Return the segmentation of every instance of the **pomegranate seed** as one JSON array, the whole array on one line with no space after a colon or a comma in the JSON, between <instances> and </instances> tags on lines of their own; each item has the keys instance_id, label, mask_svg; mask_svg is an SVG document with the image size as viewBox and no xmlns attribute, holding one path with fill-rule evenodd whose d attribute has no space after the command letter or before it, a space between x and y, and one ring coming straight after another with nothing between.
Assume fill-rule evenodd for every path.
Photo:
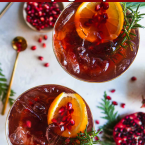
<instances>
[{"instance_id":1,"label":"pomegranate seed","mask_svg":"<svg viewBox=\"0 0 145 145\"><path fill-rule=\"evenodd\" d=\"M49 63L45 63L44 65L45 67L49 67Z\"/></svg>"},{"instance_id":2,"label":"pomegranate seed","mask_svg":"<svg viewBox=\"0 0 145 145\"><path fill-rule=\"evenodd\" d=\"M52 122L57 124L57 120L56 119L52 119Z\"/></svg>"},{"instance_id":3,"label":"pomegranate seed","mask_svg":"<svg viewBox=\"0 0 145 145\"><path fill-rule=\"evenodd\" d=\"M101 7L99 3L98 5L95 6L95 11L99 11Z\"/></svg>"},{"instance_id":4,"label":"pomegranate seed","mask_svg":"<svg viewBox=\"0 0 145 145\"><path fill-rule=\"evenodd\" d=\"M111 97L109 96L106 97L107 100L111 100Z\"/></svg>"},{"instance_id":5,"label":"pomegranate seed","mask_svg":"<svg viewBox=\"0 0 145 145\"><path fill-rule=\"evenodd\" d=\"M123 102L121 105L122 108L125 108L125 104Z\"/></svg>"},{"instance_id":6,"label":"pomegranate seed","mask_svg":"<svg viewBox=\"0 0 145 145\"><path fill-rule=\"evenodd\" d=\"M113 89L109 92L113 93L117 90Z\"/></svg>"},{"instance_id":7,"label":"pomegranate seed","mask_svg":"<svg viewBox=\"0 0 145 145\"><path fill-rule=\"evenodd\" d=\"M38 41L40 44L42 42L42 38L39 38Z\"/></svg>"},{"instance_id":8,"label":"pomegranate seed","mask_svg":"<svg viewBox=\"0 0 145 145\"><path fill-rule=\"evenodd\" d=\"M100 123L99 120L96 120L95 123L98 124Z\"/></svg>"},{"instance_id":9,"label":"pomegranate seed","mask_svg":"<svg viewBox=\"0 0 145 145\"><path fill-rule=\"evenodd\" d=\"M44 40L47 40L48 39L47 35L44 35Z\"/></svg>"},{"instance_id":10,"label":"pomegranate seed","mask_svg":"<svg viewBox=\"0 0 145 145\"><path fill-rule=\"evenodd\" d=\"M42 17L39 19L43 22L44 21L44 17Z\"/></svg>"},{"instance_id":11,"label":"pomegranate seed","mask_svg":"<svg viewBox=\"0 0 145 145\"><path fill-rule=\"evenodd\" d=\"M68 116L66 122L70 122L71 118L71 116Z\"/></svg>"},{"instance_id":12,"label":"pomegranate seed","mask_svg":"<svg viewBox=\"0 0 145 145\"><path fill-rule=\"evenodd\" d=\"M94 139L97 141L100 139L96 136Z\"/></svg>"},{"instance_id":13,"label":"pomegranate seed","mask_svg":"<svg viewBox=\"0 0 145 145\"><path fill-rule=\"evenodd\" d=\"M64 125L64 122L60 122L59 125L62 126Z\"/></svg>"},{"instance_id":14,"label":"pomegranate seed","mask_svg":"<svg viewBox=\"0 0 145 145\"><path fill-rule=\"evenodd\" d=\"M31 49L32 50L36 50L37 47L36 46L32 46Z\"/></svg>"},{"instance_id":15,"label":"pomegranate seed","mask_svg":"<svg viewBox=\"0 0 145 145\"><path fill-rule=\"evenodd\" d=\"M74 111L74 109L70 109L69 112L71 115Z\"/></svg>"},{"instance_id":16,"label":"pomegranate seed","mask_svg":"<svg viewBox=\"0 0 145 145\"><path fill-rule=\"evenodd\" d=\"M71 125L67 125L67 129L70 130L71 130L72 126Z\"/></svg>"},{"instance_id":17,"label":"pomegranate seed","mask_svg":"<svg viewBox=\"0 0 145 145\"><path fill-rule=\"evenodd\" d=\"M67 116L64 116L62 119L63 122L67 121Z\"/></svg>"},{"instance_id":18,"label":"pomegranate seed","mask_svg":"<svg viewBox=\"0 0 145 145\"><path fill-rule=\"evenodd\" d=\"M136 81L137 79L134 75L131 79L132 81Z\"/></svg>"},{"instance_id":19,"label":"pomegranate seed","mask_svg":"<svg viewBox=\"0 0 145 145\"><path fill-rule=\"evenodd\" d=\"M66 108L65 107L61 107L59 110L59 114L63 113L63 111L64 113Z\"/></svg>"},{"instance_id":20,"label":"pomegranate seed","mask_svg":"<svg viewBox=\"0 0 145 145\"><path fill-rule=\"evenodd\" d=\"M109 3L107 2L102 2L101 5L105 11L106 10L109 8Z\"/></svg>"},{"instance_id":21,"label":"pomegranate seed","mask_svg":"<svg viewBox=\"0 0 145 145\"><path fill-rule=\"evenodd\" d=\"M67 105L67 109L70 110L72 109L72 103L68 102Z\"/></svg>"},{"instance_id":22,"label":"pomegranate seed","mask_svg":"<svg viewBox=\"0 0 145 145\"><path fill-rule=\"evenodd\" d=\"M113 105L117 105L119 104L115 101L113 101L112 103Z\"/></svg>"},{"instance_id":23,"label":"pomegranate seed","mask_svg":"<svg viewBox=\"0 0 145 145\"><path fill-rule=\"evenodd\" d=\"M38 59L42 61L43 61L44 58L41 56L39 56Z\"/></svg>"},{"instance_id":24,"label":"pomegranate seed","mask_svg":"<svg viewBox=\"0 0 145 145\"><path fill-rule=\"evenodd\" d=\"M46 44L44 43L42 44L43 48L46 48Z\"/></svg>"},{"instance_id":25,"label":"pomegranate seed","mask_svg":"<svg viewBox=\"0 0 145 145\"><path fill-rule=\"evenodd\" d=\"M28 120L27 122L26 120L26 124L28 128L31 128L31 121Z\"/></svg>"},{"instance_id":26,"label":"pomegranate seed","mask_svg":"<svg viewBox=\"0 0 145 145\"><path fill-rule=\"evenodd\" d=\"M72 125L72 127L75 123L75 122L72 118L70 121L70 125Z\"/></svg>"}]
</instances>

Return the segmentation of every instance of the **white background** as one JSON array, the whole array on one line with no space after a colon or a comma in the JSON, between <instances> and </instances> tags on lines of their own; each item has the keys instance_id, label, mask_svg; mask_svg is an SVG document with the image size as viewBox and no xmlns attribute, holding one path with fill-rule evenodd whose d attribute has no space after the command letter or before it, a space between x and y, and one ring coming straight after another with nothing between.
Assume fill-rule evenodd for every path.
<instances>
[{"instance_id":1,"label":"white background","mask_svg":"<svg viewBox=\"0 0 145 145\"><path fill-rule=\"evenodd\" d=\"M38 85L47 84L58 84L66 86L74 90L80 94L86 101L89 105L92 111L94 118L100 120L100 125L104 124L106 120L100 119L101 115L100 110L96 107L99 103L103 95L104 91L107 91L107 95L112 95L110 96L120 104L116 108L119 112L119 114L123 115L139 111L145 111L145 109L140 109L141 103L141 96L145 94L145 29L140 29L140 46L138 54L135 60L131 66L123 75L112 81L105 83L88 83L77 80L65 72L58 63L53 52L52 45L52 31L48 33L47 32L48 38L46 42L47 46L45 49L36 41L41 34L30 29L25 23L23 19L22 11L23 7L23 3L15 2L9 9L0 20L0 62L2 65L0 66L3 70L3 72L8 80L9 81L11 74L16 55L16 52L12 49L11 42L14 37L18 36L22 36L26 38L28 42L28 49L20 54L18 63L13 83L12 88L16 93L15 98L28 89ZM9 108L7 108L6 116L0 116L0 145L7 145L5 134L5 122L7 114ZM0 2L0 11L4 8L7 3L5 2ZM131 82L130 79L132 76L137 76L137 82ZM29 48L33 45L37 45L37 51L33 51ZM44 58L43 63L36 58L41 54ZM42 65L46 62L50 62L50 67L46 68ZM121 109L120 105L123 101L126 105L125 109ZM111 89L116 89L116 92L113 94L108 91ZM145 26L145 19L141 21L141 24ZM141 9L141 12L145 13L145 9ZM0 108L1 112L2 105L1 103ZM96 125L97 130L98 125ZM68 3L64 3L65 5Z\"/></svg>"}]
</instances>

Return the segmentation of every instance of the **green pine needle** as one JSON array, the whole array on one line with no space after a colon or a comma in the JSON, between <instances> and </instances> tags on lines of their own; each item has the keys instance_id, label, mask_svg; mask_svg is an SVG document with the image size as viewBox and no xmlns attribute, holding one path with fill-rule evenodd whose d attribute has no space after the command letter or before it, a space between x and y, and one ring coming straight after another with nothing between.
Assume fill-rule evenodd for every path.
<instances>
[{"instance_id":1,"label":"green pine needle","mask_svg":"<svg viewBox=\"0 0 145 145\"><path fill-rule=\"evenodd\" d=\"M104 116L102 118L107 120L107 123L103 126L100 128L103 129L104 134L103 135L103 139L105 140L100 143L103 145L111 145L115 144L113 137L113 129L117 123L121 120L121 118L118 114L118 112L115 112L115 108L113 104L108 100L106 99L107 95L105 91L104 94L104 98L102 99L102 103L99 104L101 105L97 107L103 111L102 114L104 114Z\"/></svg>"},{"instance_id":2,"label":"green pine needle","mask_svg":"<svg viewBox=\"0 0 145 145\"><path fill-rule=\"evenodd\" d=\"M0 67L0 100L4 105L6 95L7 93L8 87L7 82L7 78L6 80L4 73L3 75L2 70ZM14 99L12 98L15 94L15 93L12 89L10 95L9 100L9 104L11 107L14 102Z\"/></svg>"}]
</instances>

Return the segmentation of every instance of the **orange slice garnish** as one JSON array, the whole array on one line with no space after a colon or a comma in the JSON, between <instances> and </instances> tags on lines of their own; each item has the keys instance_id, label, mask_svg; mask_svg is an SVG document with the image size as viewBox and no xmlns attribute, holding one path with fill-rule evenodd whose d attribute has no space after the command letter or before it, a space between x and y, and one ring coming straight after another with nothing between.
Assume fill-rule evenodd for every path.
<instances>
[{"instance_id":1,"label":"orange slice garnish","mask_svg":"<svg viewBox=\"0 0 145 145\"><path fill-rule=\"evenodd\" d=\"M81 97L77 94L72 94L62 93L58 96L57 96L50 106L49 110L48 111L48 124L50 124L54 123L53 120L57 120L57 119L59 115L59 119L60 118L59 114L62 107L62 106L66 106L69 102L70 103L72 104L73 112L71 115L72 120L75 122L73 126L70 127L72 128L66 128L62 133L61 131L61 136L66 137L76 137L77 135L77 133L84 132L85 129L88 123L88 119L86 106L85 103ZM53 130L57 133L59 132L57 130ZM61 120L60 122L62 122Z\"/></svg>"},{"instance_id":2,"label":"orange slice garnish","mask_svg":"<svg viewBox=\"0 0 145 145\"><path fill-rule=\"evenodd\" d=\"M101 4L101 2L83 2L78 8L75 15L75 22L76 30L79 36L83 39L87 40L91 42L97 42L101 40L101 41L105 42L107 41L116 39L119 35L123 27L124 19L123 9L122 8L120 3L118 2L108 2L109 4L109 8L106 10L101 10L101 9L98 11L95 10L96 6ZM87 22L91 19L92 19L96 21L97 20L93 17L99 15L100 17L102 13L108 14L107 15L107 20L105 23L99 22L94 23L91 25L89 26L84 24Z\"/></svg>"}]
</instances>

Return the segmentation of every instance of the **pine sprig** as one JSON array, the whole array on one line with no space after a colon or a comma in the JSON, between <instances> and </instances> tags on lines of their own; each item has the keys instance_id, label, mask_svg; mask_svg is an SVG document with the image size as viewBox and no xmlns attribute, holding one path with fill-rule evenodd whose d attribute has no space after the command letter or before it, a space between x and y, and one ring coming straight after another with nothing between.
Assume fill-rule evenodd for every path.
<instances>
[{"instance_id":1,"label":"pine sprig","mask_svg":"<svg viewBox=\"0 0 145 145\"><path fill-rule=\"evenodd\" d=\"M115 143L113 137L113 129L117 123L121 120L121 118L118 114L118 112L115 112L115 108L114 105L112 105L110 101L106 99L107 95L105 91L104 94L104 98L102 99L102 103L99 104L102 105L97 107L103 111L102 114L106 115L103 117L102 118L107 120L108 121L105 125L100 128L103 129L104 134L103 135L103 139L105 140L100 143L103 145L113 145Z\"/></svg>"},{"instance_id":2,"label":"pine sprig","mask_svg":"<svg viewBox=\"0 0 145 145\"><path fill-rule=\"evenodd\" d=\"M123 8L124 18L123 33L119 36L121 41L117 46L116 49L117 51L119 48L123 48L126 49L126 46L124 44L126 41L127 43L132 41L129 40L131 40L130 36L137 36L131 32L132 29L143 28L145 28L145 27L137 23L143 18L143 17L145 14L140 14L139 9L142 6L140 5L144 6L145 4L139 4L141 3L132 4L134 3L130 4L128 1L128 3L124 2L121 2ZM132 7L135 7L136 9L137 10L133 10ZM130 11L130 12L128 15L127 12Z\"/></svg>"},{"instance_id":3,"label":"pine sprig","mask_svg":"<svg viewBox=\"0 0 145 145\"><path fill-rule=\"evenodd\" d=\"M7 82L7 78L6 80L4 73L3 75L2 70L0 67L0 100L4 105L6 95L7 93L8 87ZM14 101L14 99L12 98L15 94L15 93L12 89L10 95L9 100L9 104L11 107Z\"/></svg>"},{"instance_id":4,"label":"pine sprig","mask_svg":"<svg viewBox=\"0 0 145 145\"><path fill-rule=\"evenodd\" d=\"M78 136L74 138L71 138L69 144L72 145L91 145L100 143L99 137L98 136L99 134L102 130L96 131L92 129L92 131L88 132L87 131L87 126L85 130L83 134L82 132L78 133ZM98 141L97 139L97 141L94 141L94 137L98 137Z\"/></svg>"}]
</instances>

